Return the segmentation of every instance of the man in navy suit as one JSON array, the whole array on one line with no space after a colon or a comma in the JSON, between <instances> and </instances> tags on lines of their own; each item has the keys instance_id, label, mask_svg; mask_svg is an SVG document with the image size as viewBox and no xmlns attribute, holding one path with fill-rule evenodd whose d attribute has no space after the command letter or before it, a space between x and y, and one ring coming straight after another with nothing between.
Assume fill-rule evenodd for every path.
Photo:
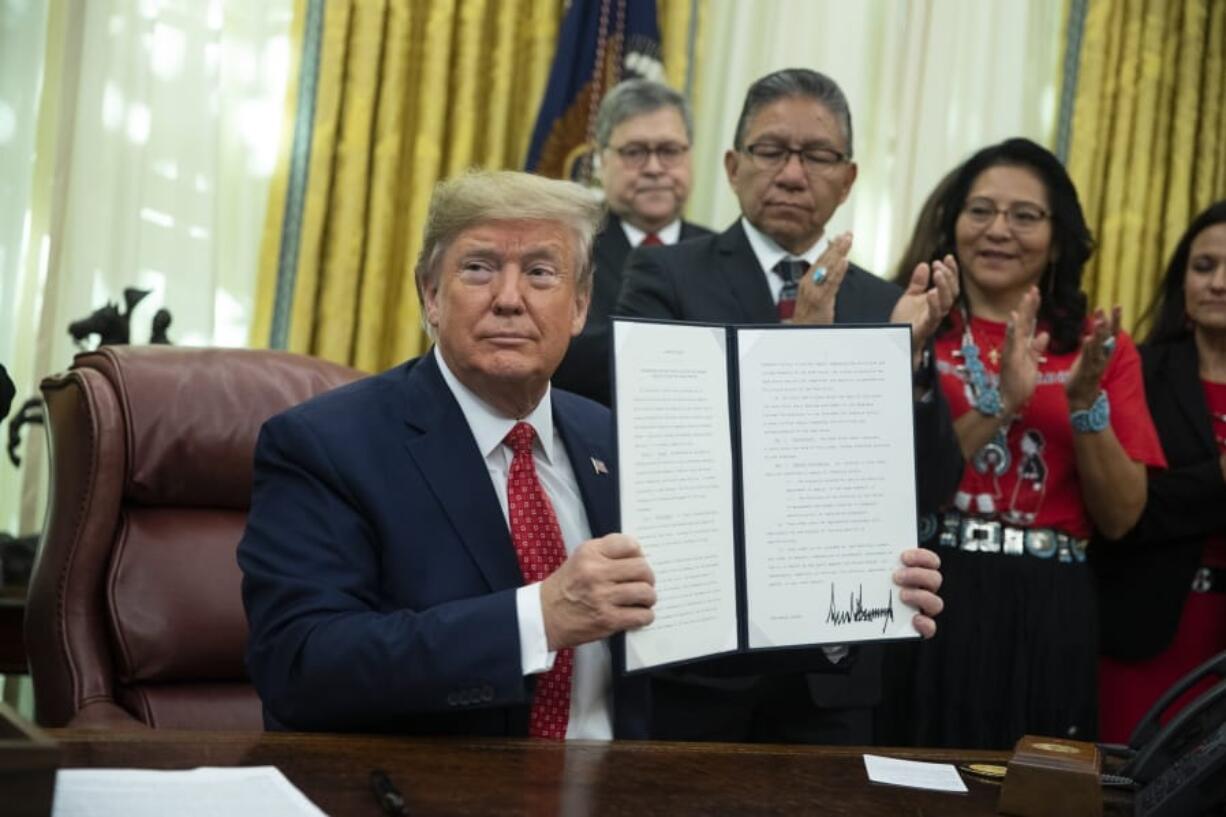
<instances>
[{"instance_id":1,"label":"man in navy suit","mask_svg":"<svg viewBox=\"0 0 1226 817\"><path fill-rule=\"evenodd\" d=\"M435 348L420 359L314 399L267 421L257 444L253 502L238 554L250 631L247 662L271 729L383 731L425 734L529 735L534 693L565 648L574 648L567 737L645 737L645 681L611 682L608 636L652 621L653 578L635 540L614 531L616 499L608 410L549 386L549 378L584 319L590 285L590 244L603 207L578 185L507 172L474 174L443 184L434 194L416 279ZM546 579L526 585L507 517L516 502L507 496L513 457L503 439L522 421L535 432L531 458L569 555Z\"/></svg>"},{"instance_id":2,"label":"man in navy suit","mask_svg":"<svg viewBox=\"0 0 1226 817\"><path fill-rule=\"evenodd\" d=\"M595 133L599 154L600 178L610 215L595 239L593 291L584 331L574 338L553 379L554 385L590 398L608 406L611 402L609 366L612 315L622 286L623 267L633 247L671 244L711 234L709 230L680 218L691 188L691 144L693 132L691 111L684 97L664 84L635 78L618 84L603 99L597 115Z\"/></svg>"},{"instance_id":3,"label":"man in navy suit","mask_svg":"<svg viewBox=\"0 0 1226 817\"><path fill-rule=\"evenodd\" d=\"M921 265L906 292L849 262L850 234L828 237L825 224L849 194L858 172L852 157L851 115L845 95L832 79L809 69L784 69L757 80L749 89L724 166L743 215L724 232L669 247L643 247L630 254L616 314L687 321L748 324L787 321L810 324L899 322L913 324L913 363L916 373L915 431L920 511L934 510L954 492L961 474L962 457L925 348L959 291L953 258ZM690 671L662 675L654 690L653 736L670 739L801 741L867 745L871 740L871 708L880 699L881 647L868 646L844 656L845 650L827 651L834 663L852 663L847 674L750 676L740 673L741 663L710 662Z\"/></svg>"},{"instance_id":4,"label":"man in navy suit","mask_svg":"<svg viewBox=\"0 0 1226 817\"><path fill-rule=\"evenodd\" d=\"M471 173L435 189L416 275L419 297L436 346L422 358L316 398L267 421L257 445L253 502L238 556L250 629L247 662L271 728L604 739L647 736L647 680L613 678L607 638L652 622L653 576L634 538L614 531L616 478L610 413L594 402L550 387L549 378L583 321L591 288L590 243L602 208L578 185L510 172ZM922 611L915 625L930 634L940 605L930 551L908 550L897 581Z\"/></svg>"}]
</instances>

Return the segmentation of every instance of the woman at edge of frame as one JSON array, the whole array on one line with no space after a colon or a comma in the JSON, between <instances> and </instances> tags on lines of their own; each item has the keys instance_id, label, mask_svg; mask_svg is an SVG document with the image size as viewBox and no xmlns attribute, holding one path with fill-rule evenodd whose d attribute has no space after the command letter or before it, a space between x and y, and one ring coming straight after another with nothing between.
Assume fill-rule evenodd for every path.
<instances>
[{"instance_id":1,"label":"woman at edge of frame","mask_svg":"<svg viewBox=\"0 0 1226 817\"><path fill-rule=\"evenodd\" d=\"M1102 740L1123 743L1156 700L1183 675L1226 648L1226 212L1226 199L1199 213L1177 244L1145 320L1151 327L1140 349L1147 398L1170 469L1150 476L1146 509L1130 535L1106 549L1091 548L1092 562L1099 585L1100 621L1100 711ZM1217 680L1210 677L1187 692L1168 711L1168 717Z\"/></svg>"}]
</instances>

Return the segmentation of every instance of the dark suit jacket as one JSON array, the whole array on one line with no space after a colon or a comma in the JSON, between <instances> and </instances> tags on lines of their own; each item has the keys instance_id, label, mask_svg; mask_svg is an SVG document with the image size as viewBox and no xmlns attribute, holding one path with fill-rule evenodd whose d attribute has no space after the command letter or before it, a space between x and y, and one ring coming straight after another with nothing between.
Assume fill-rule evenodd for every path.
<instances>
[{"instance_id":1,"label":"dark suit jacket","mask_svg":"<svg viewBox=\"0 0 1226 817\"><path fill-rule=\"evenodd\" d=\"M700 322L759 324L778 323L777 309L759 263L739 219L727 231L669 247L638 248L631 254L625 270L623 287L615 314L621 315ZM937 388L930 403L916 406L915 417L918 498L921 512L935 511L953 494L961 475L962 461L948 409ZM815 702L823 706L871 706L879 700L881 692L881 648L872 646L858 649L849 675L810 675L809 684ZM835 306L835 323L885 323L903 290L851 264L840 287ZM731 666L750 666L739 658L735 665L709 662L695 667L721 676L733 670Z\"/></svg>"},{"instance_id":2,"label":"dark suit jacket","mask_svg":"<svg viewBox=\"0 0 1226 817\"><path fill-rule=\"evenodd\" d=\"M1226 532L1226 483L1223 479L1209 411L1201 384L1195 343L1190 338L1186 341L1140 347L1147 400L1168 464L1168 470L1149 474L1147 505L1136 527L1121 542L1095 542L1089 552L1099 584L1101 651L1113 657L1126 660L1139 660L1154 656L1172 642L1194 574L1202 561L1204 540L1212 534Z\"/></svg>"},{"instance_id":3,"label":"dark suit jacket","mask_svg":"<svg viewBox=\"0 0 1226 817\"><path fill-rule=\"evenodd\" d=\"M263 701L268 728L503 736L526 734L534 679L522 676L515 594L523 582L508 527L473 436L432 355L333 391L268 420L256 448L254 498L237 558L244 574L243 597L249 621L248 668ZM610 414L605 408L556 389L553 393L554 422L570 456L594 537L612 531L616 518L616 476L580 467L594 456L612 465ZM614 683L614 730L617 737L646 737L647 683L634 679Z\"/></svg>"},{"instance_id":4,"label":"dark suit jacket","mask_svg":"<svg viewBox=\"0 0 1226 817\"><path fill-rule=\"evenodd\" d=\"M609 362L611 334L610 317L614 312L622 285L624 265L632 250L619 218L611 214L604 227L596 238L593 251L594 273L592 296L586 324L581 334L572 339L566 355L552 378L553 385L611 406ZM712 234L705 228L683 220L679 240L684 241Z\"/></svg>"}]
</instances>

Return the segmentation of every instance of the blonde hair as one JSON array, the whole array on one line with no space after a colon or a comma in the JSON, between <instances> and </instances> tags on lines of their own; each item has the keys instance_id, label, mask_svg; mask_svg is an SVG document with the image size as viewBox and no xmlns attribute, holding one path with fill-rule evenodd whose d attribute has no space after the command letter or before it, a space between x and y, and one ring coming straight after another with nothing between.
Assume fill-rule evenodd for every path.
<instances>
[{"instance_id":1,"label":"blonde hair","mask_svg":"<svg viewBox=\"0 0 1226 817\"><path fill-rule=\"evenodd\" d=\"M573 182L550 179L521 172L472 170L458 177L441 182L434 189L425 225L423 243L415 269L415 281L424 316L425 292L437 282L438 266L449 245L466 229L489 222L520 220L559 222L571 229L575 235L576 293L589 294L592 286L592 248L594 237L604 218L605 206L591 191Z\"/></svg>"}]
</instances>

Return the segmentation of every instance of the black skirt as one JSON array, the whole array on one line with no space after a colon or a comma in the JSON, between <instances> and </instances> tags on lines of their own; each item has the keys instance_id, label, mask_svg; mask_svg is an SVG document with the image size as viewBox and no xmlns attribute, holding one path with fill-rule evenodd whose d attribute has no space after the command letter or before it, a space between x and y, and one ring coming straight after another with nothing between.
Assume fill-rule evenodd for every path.
<instances>
[{"instance_id":1,"label":"black skirt","mask_svg":"<svg viewBox=\"0 0 1226 817\"><path fill-rule=\"evenodd\" d=\"M1086 563L1060 563L1054 555L1051 559L935 548L942 560L944 612L937 618L937 634L932 640L886 651L884 700L876 716L876 741L881 744L1009 750L1025 734L1094 741L1097 731L1097 626L1091 574Z\"/></svg>"}]
</instances>

